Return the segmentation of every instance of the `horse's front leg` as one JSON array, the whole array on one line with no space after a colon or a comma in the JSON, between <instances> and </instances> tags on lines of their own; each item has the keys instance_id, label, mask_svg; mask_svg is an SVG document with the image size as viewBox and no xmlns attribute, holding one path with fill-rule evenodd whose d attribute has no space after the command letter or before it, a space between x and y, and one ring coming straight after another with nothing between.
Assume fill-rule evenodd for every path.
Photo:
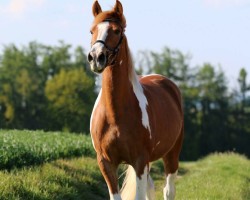
<instances>
[{"instance_id":1,"label":"horse's front leg","mask_svg":"<svg viewBox=\"0 0 250 200\"><path fill-rule=\"evenodd\" d=\"M139 172L137 170L136 175L136 200L145 200L147 197L147 189L148 179L148 175L149 169L148 171L148 166L145 166L144 169L143 173Z\"/></svg>"},{"instance_id":2,"label":"horse's front leg","mask_svg":"<svg viewBox=\"0 0 250 200\"><path fill-rule=\"evenodd\" d=\"M99 167L104 178L107 184L109 190L110 200L121 200L121 197L119 193L118 179L117 174L117 168L118 166L114 164L100 156L97 157Z\"/></svg>"}]
</instances>

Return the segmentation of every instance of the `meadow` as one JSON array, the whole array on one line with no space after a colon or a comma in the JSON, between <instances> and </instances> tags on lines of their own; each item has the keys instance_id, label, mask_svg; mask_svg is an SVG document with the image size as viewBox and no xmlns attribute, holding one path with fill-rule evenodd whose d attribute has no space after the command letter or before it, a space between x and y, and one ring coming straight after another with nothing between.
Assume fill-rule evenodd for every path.
<instances>
[{"instance_id":1,"label":"meadow","mask_svg":"<svg viewBox=\"0 0 250 200\"><path fill-rule=\"evenodd\" d=\"M92 148L91 137L81 134L77 134L58 132L29 131L27 130L22 131L14 130L6 131L4 130L0 130L0 169L6 169L19 168L24 166L35 165L61 158L78 157L84 155L89 156L93 156L94 152Z\"/></svg>"},{"instance_id":2,"label":"meadow","mask_svg":"<svg viewBox=\"0 0 250 200\"><path fill-rule=\"evenodd\" d=\"M88 200L101 200L108 199L108 191L103 178L99 170L95 159L90 137L88 136L63 133L48 133L37 131L0 131L0 163L3 157L10 161L7 168L2 167L0 171L0 200L68 200L70 199L75 200L79 199ZM240 199L244 200L250 199L250 160L243 156L235 153L216 153L194 162L181 162L178 177L176 181L176 199L182 200L191 199L212 199ZM165 181L162 161L158 161L153 164L151 174L155 182L156 194L156 200L162 200L162 188L164 187ZM14 163L25 158L29 158L18 165ZM32 158L36 158L38 162L31 163ZM30 152L30 154L24 154L25 151ZM17 159L18 156L24 156L21 158ZM10 167L11 162L14 166ZM85 150L76 150L77 148Z\"/></svg>"}]
</instances>

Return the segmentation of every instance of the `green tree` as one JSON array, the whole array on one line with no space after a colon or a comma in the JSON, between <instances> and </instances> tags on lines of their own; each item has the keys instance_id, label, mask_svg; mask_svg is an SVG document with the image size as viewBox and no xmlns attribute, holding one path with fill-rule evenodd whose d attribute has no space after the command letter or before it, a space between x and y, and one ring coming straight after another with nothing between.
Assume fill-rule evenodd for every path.
<instances>
[{"instance_id":1,"label":"green tree","mask_svg":"<svg viewBox=\"0 0 250 200\"><path fill-rule=\"evenodd\" d=\"M151 67L149 71L149 73L156 73L161 74L169 78L178 82L181 82L186 81L189 77L188 70L189 66L188 63L190 59L191 55L185 55L181 52L178 50L171 50L170 48L166 47L165 47L161 53L151 52L151 60Z\"/></svg>"},{"instance_id":2,"label":"green tree","mask_svg":"<svg viewBox=\"0 0 250 200\"><path fill-rule=\"evenodd\" d=\"M85 85L81 86L82 82L89 86L94 87L94 75L89 71L83 47L77 47L74 52L70 50L71 46L62 42L55 46L49 46L40 44L32 41L28 46L18 47L14 45L9 45L4 47L3 53L0 57L0 118L0 127L4 128L29 129L60 130L65 127L69 126L70 130L77 131L87 131L89 126L87 118L89 117L90 109L94 102L94 89L90 90L84 89ZM45 94L45 88L48 82L50 82L62 72L68 74L63 77L69 86L79 85L79 88L73 87L74 95L82 98L83 103L78 102L78 107L74 103L75 109L79 112L83 109L79 106L84 106L84 114L71 115L71 118L74 123L72 126L63 124L64 120L58 120L55 116L61 117L50 110L53 108L54 112L59 107L53 107L50 101ZM74 113L72 110L72 105L67 104L67 107L63 108L63 113ZM65 92L61 87L57 94ZM79 74L83 75L83 81L80 79ZM76 70L75 73L69 71ZM84 127L82 130L78 127ZM77 75L76 71L80 72ZM86 92L83 95L82 91ZM70 79L66 76L69 75Z\"/></svg>"},{"instance_id":3,"label":"green tree","mask_svg":"<svg viewBox=\"0 0 250 200\"><path fill-rule=\"evenodd\" d=\"M41 102L41 89L39 72L40 70L37 63L37 56L33 54L37 53L38 46L34 43L30 43L28 47L26 47L21 50L14 45L6 46L1 60L0 75L1 82L0 91L0 96L2 107L2 111L4 112L5 122L5 126L11 128L23 128L21 127L31 128L36 125L34 123L35 118L32 112L27 112L27 108L31 111L38 110L33 100L34 97L38 97Z\"/></svg>"},{"instance_id":4,"label":"green tree","mask_svg":"<svg viewBox=\"0 0 250 200\"><path fill-rule=\"evenodd\" d=\"M96 96L94 92L94 79L90 78L83 69L74 69L68 70L62 69L60 72L47 82L45 90L47 98L50 102L50 107L52 111L51 115L52 114L57 125L57 127L50 127L53 129L58 129L60 126L67 130L72 131L76 131L78 132L83 130L88 132L89 128L89 120L94 100Z\"/></svg>"},{"instance_id":5,"label":"green tree","mask_svg":"<svg viewBox=\"0 0 250 200\"><path fill-rule=\"evenodd\" d=\"M242 68L239 73L238 81L239 85L239 89L233 93L232 98L233 100L231 104L230 113L229 124L231 137L232 139L231 144L232 148L236 150L237 152L246 154L246 155L250 156L249 142L250 140L250 125L249 121L250 117L250 97L248 96L250 89L250 85L247 81L247 71L243 68Z\"/></svg>"},{"instance_id":6,"label":"green tree","mask_svg":"<svg viewBox=\"0 0 250 200\"><path fill-rule=\"evenodd\" d=\"M229 148L228 143L228 131L227 127L228 111L228 97L227 82L225 77L223 71L219 70L218 73L211 64L205 63L199 70L196 76L197 86L199 92L198 97L199 103L198 116L198 120L200 124L199 135L200 133L200 154L205 155L214 151L224 151Z\"/></svg>"},{"instance_id":7,"label":"green tree","mask_svg":"<svg viewBox=\"0 0 250 200\"><path fill-rule=\"evenodd\" d=\"M241 97L239 98L243 99L241 101L241 109L244 111L246 104L246 100L247 100L246 96L248 91L250 91L250 84L247 83L247 72L243 67L240 71L238 79L239 84L240 88Z\"/></svg>"}]
</instances>

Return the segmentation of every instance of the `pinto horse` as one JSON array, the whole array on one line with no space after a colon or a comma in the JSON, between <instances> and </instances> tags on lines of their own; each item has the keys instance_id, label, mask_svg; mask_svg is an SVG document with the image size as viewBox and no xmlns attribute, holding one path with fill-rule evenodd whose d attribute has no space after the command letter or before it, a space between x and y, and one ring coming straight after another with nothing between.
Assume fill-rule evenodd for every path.
<instances>
[{"instance_id":1,"label":"pinto horse","mask_svg":"<svg viewBox=\"0 0 250 200\"><path fill-rule=\"evenodd\" d=\"M132 60L125 34L126 21L123 12L123 8L121 2L117 0L113 10L103 12L97 0L94 3L92 9L94 20L91 30L92 38L91 45L91 49L88 55L88 59L92 71L98 74L102 74L102 87L94 106L91 117L90 130L92 138L93 146L97 154L97 158L98 164L107 184L111 200L122 200L135 199L137 200L154 199L154 187L153 182L149 174L151 162L163 158L166 177L166 185L163 190L164 199L174 199L175 193L174 179L177 175L179 155L181 150L183 138L183 112L180 92L176 85L166 77L156 74L138 77L133 66ZM119 191L117 169L120 163L128 163L128 168L121 191Z\"/></svg>"}]
</instances>

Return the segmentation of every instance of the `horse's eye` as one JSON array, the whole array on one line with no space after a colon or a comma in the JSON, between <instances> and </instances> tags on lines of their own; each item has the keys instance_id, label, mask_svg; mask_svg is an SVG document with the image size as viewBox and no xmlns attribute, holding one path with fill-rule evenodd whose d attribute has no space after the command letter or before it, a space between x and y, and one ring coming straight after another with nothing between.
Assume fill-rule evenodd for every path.
<instances>
[{"instance_id":1,"label":"horse's eye","mask_svg":"<svg viewBox=\"0 0 250 200\"><path fill-rule=\"evenodd\" d=\"M92 30L91 32L90 30L91 36L93 34Z\"/></svg>"},{"instance_id":2,"label":"horse's eye","mask_svg":"<svg viewBox=\"0 0 250 200\"><path fill-rule=\"evenodd\" d=\"M115 29L114 32L117 36L118 35L120 34L120 30L119 29Z\"/></svg>"}]
</instances>

